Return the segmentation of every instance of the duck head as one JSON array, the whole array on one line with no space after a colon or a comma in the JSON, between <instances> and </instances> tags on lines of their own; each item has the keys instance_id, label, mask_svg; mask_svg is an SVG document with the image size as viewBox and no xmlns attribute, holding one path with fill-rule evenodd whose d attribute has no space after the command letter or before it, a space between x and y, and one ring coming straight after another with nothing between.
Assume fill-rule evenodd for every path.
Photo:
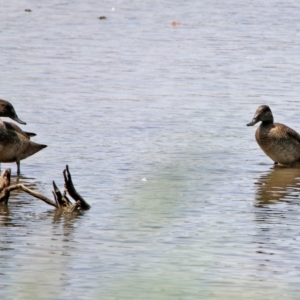
<instances>
[{"instance_id":1,"label":"duck head","mask_svg":"<svg viewBox=\"0 0 300 300\"><path fill-rule=\"evenodd\" d=\"M1 100L0 98L0 117L8 117L17 122L21 124L26 125L26 122L25 122L18 118L17 114L16 113L14 108L11 103L5 100Z\"/></svg>"},{"instance_id":2,"label":"duck head","mask_svg":"<svg viewBox=\"0 0 300 300\"><path fill-rule=\"evenodd\" d=\"M264 122L269 122L273 123L273 117L272 112L269 106L265 105L263 105L258 107L253 118L251 122L246 125L248 126L252 126L261 121Z\"/></svg>"}]
</instances>

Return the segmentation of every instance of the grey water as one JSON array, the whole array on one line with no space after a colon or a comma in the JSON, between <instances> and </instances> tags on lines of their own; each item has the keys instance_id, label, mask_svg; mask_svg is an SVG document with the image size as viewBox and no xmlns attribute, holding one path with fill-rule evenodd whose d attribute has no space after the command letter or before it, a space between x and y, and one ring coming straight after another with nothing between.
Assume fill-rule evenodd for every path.
<instances>
[{"instance_id":1,"label":"grey water","mask_svg":"<svg viewBox=\"0 0 300 300\"><path fill-rule=\"evenodd\" d=\"M12 182L21 182L51 198L53 180L63 189L62 171L67 163L70 167L75 187L91 206L89 211L76 214L61 213L39 200L19 191L12 193L8 206L0 205L0 299L291 299L299 299L300 253L300 169L274 167L272 162L259 148L254 139L255 128L245 127L260 104L270 105L276 120L300 131L300 55L300 3L291 0L201 1L123 1L68 1L0 1L0 97L12 103L21 119L27 122L26 130L37 133L34 141L49 145L46 149L21 162L21 177L17 178L15 164L1 164L1 169L12 167Z\"/></svg>"}]
</instances>

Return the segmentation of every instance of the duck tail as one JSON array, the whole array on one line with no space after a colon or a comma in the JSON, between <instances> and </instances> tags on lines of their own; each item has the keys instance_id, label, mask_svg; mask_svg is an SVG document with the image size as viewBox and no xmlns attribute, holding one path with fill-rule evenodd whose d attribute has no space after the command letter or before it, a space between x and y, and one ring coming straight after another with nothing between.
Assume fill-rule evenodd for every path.
<instances>
[{"instance_id":1,"label":"duck tail","mask_svg":"<svg viewBox=\"0 0 300 300\"><path fill-rule=\"evenodd\" d=\"M30 141L30 145L27 157L32 155L38 152L47 147L47 145L35 143L35 142Z\"/></svg>"}]
</instances>

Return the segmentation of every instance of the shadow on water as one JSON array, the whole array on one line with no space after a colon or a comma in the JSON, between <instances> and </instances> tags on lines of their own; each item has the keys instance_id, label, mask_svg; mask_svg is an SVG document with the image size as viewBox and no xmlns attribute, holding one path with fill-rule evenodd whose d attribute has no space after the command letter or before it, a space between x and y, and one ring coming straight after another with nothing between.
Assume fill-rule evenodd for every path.
<instances>
[{"instance_id":1,"label":"shadow on water","mask_svg":"<svg viewBox=\"0 0 300 300\"><path fill-rule=\"evenodd\" d=\"M271 204L275 204L281 201L289 202L295 198L299 198L300 190L300 168L291 168L279 166L275 166L265 174L260 177L257 183L256 204L257 207L262 207Z\"/></svg>"}]
</instances>

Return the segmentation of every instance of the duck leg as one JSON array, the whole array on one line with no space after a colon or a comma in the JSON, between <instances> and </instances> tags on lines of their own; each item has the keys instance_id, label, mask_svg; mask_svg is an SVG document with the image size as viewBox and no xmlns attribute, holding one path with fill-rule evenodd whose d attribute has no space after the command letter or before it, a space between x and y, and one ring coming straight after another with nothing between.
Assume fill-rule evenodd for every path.
<instances>
[{"instance_id":1,"label":"duck leg","mask_svg":"<svg viewBox=\"0 0 300 300\"><path fill-rule=\"evenodd\" d=\"M20 160L18 160L16 161L17 167L17 175L20 175Z\"/></svg>"}]
</instances>

